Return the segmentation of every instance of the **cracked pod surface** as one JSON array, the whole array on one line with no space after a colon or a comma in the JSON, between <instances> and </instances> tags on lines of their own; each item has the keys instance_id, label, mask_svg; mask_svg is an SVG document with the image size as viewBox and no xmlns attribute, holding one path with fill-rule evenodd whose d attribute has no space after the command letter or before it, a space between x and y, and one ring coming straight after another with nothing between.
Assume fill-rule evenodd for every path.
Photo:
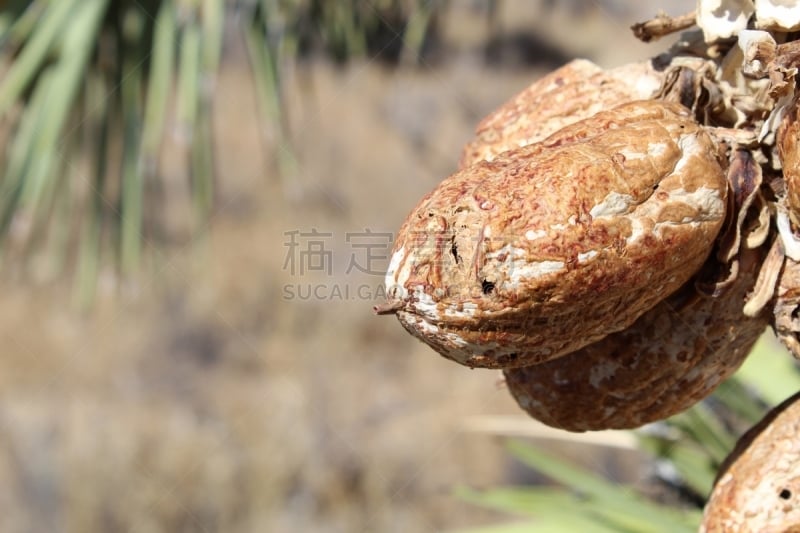
<instances>
[{"instance_id":1,"label":"cracked pod surface","mask_svg":"<svg viewBox=\"0 0 800 533\"><path fill-rule=\"evenodd\" d=\"M704 263L725 217L727 184L715 143L681 105L655 101L641 101L625 104L560 129L545 140L472 165L447 178L412 211L398 233L386 281L390 302L404 327L446 357L469 366L496 368L526 366L559 357L625 328L691 278Z\"/></svg>"}]
</instances>

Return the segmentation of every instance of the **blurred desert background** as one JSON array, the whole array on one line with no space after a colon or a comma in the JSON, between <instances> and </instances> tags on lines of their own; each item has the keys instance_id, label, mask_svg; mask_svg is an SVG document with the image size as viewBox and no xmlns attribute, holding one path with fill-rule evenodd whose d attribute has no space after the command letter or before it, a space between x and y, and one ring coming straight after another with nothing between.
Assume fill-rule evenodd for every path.
<instances>
[{"instance_id":1,"label":"blurred desert background","mask_svg":"<svg viewBox=\"0 0 800 533\"><path fill-rule=\"evenodd\" d=\"M77 310L67 284L24 281L12 274L3 278L0 317L0 532L445 532L500 521L508 517L471 506L452 495L455 487L526 481L529 475L509 459L498 434L468 430L471 420L522 415L502 386L499 373L462 368L446 361L405 333L393 317L376 317L370 308L379 299L393 233L421 196L454 170L461 150L480 118L544 73L580 56L609 67L655 55L669 43L638 44L627 27L654 14L658 6L675 15L692 9L694 2L499 0L490 24L485 1L451 0L436 22L436 37L417 64L391 64L381 56L341 64L313 55L295 64L284 84L293 158L289 170L278 176L275 151L264 148L273 135L259 122L246 53L233 21L228 27L214 106L214 140L218 174L216 204L207 233L193 241L164 246L145 242L149 268L131 279L120 280L113 271L101 271L95 305ZM635 476L634 459L608 451L583 458L610 476ZM167 147L162 173L179 173Z\"/></svg>"}]
</instances>

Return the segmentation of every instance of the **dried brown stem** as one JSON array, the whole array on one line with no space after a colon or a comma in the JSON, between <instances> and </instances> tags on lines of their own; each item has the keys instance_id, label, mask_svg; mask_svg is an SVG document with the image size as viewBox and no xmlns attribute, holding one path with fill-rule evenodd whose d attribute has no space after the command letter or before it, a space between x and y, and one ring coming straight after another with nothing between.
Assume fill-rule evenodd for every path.
<instances>
[{"instance_id":1,"label":"dried brown stem","mask_svg":"<svg viewBox=\"0 0 800 533\"><path fill-rule=\"evenodd\" d=\"M373 311L378 315L394 314L403 307L403 302L399 301L394 302L390 302L381 304L377 304L373 306Z\"/></svg>"},{"instance_id":2,"label":"dried brown stem","mask_svg":"<svg viewBox=\"0 0 800 533\"><path fill-rule=\"evenodd\" d=\"M696 11L691 12L677 17L672 17L664 13L660 13L654 18L644 22L634 24L631 29L636 37L644 42L649 42L653 40L688 28L696 24Z\"/></svg>"}]
</instances>

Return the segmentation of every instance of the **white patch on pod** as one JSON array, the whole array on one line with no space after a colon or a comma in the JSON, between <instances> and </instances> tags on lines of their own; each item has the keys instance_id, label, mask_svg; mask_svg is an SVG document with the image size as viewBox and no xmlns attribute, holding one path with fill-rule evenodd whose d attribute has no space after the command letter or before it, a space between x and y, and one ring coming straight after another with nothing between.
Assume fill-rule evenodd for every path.
<instances>
[{"instance_id":1,"label":"white patch on pod","mask_svg":"<svg viewBox=\"0 0 800 533\"><path fill-rule=\"evenodd\" d=\"M543 230L528 230L525 234L526 239L531 241L546 237L547 236L547 232Z\"/></svg>"},{"instance_id":2,"label":"white patch on pod","mask_svg":"<svg viewBox=\"0 0 800 533\"><path fill-rule=\"evenodd\" d=\"M643 159L648 155L639 151L632 151L625 149L623 149L616 152L624 157L626 161L632 161L636 160Z\"/></svg>"},{"instance_id":3,"label":"white patch on pod","mask_svg":"<svg viewBox=\"0 0 800 533\"><path fill-rule=\"evenodd\" d=\"M795 237L791 227L790 220L787 211L784 209L779 207L777 211L776 222L777 227L781 241L784 247L785 254L791 259L796 262L800 262L800 241Z\"/></svg>"},{"instance_id":4,"label":"white patch on pod","mask_svg":"<svg viewBox=\"0 0 800 533\"><path fill-rule=\"evenodd\" d=\"M437 349L443 352L450 358L466 365L471 357L485 354L488 350L494 350L496 357L515 353L519 350L509 346L501 346L494 341L483 345L471 343L455 332L449 331L442 331L434 321L430 321L423 316L401 310L398 314L401 321L409 325L418 337L426 339L426 342L432 343Z\"/></svg>"},{"instance_id":5,"label":"white patch on pod","mask_svg":"<svg viewBox=\"0 0 800 533\"><path fill-rule=\"evenodd\" d=\"M667 143L651 143L648 147L648 154L652 157L658 157L664 154L667 148Z\"/></svg>"},{"instance_id":6,"label":"white patch on pod","mask_svg":"<svg viewBox=\"0 0 800 533\"><path fill-rule=\"evenodd\" d=\"M405 257L405 247L403 246L393 254L389 264L385 278L385 284L388 296L394 298L403 299L404 284L408 277L409 273L408 269L404 269L402 273L398 271L402 262ZM397 294L398 289L402 294ZM400 280L401 274L404 279Z\"/></svg>"},{"instance_id":7,"label":"white patch on pod","mask_svg":"<svg viewBox=\"0 0 800 533\"><path fill-rule=\"evenodd\" d=\"M703 221L718 219L724 215L724 204L718 190L703 186L695 190L690 192L683 189L677 189L670 192L669 202L681 202L692 206L699 210L699 216L692 218L685 218L677 223L695 223Z\"/></svg>"},{"instance_id":8,"label":"white patch on pod","mask_svg":"<svg viewBox=\"0 0 800 533\"><path fill-rule=\"evenodd\" d=\"M501 248L497 250L486 254L486 259L496 260L502 256L506 256L506 261L508 257L524 257L527 253L524 249L518 248L510 244L506 244Z\"/></svg>"},{"instance_id":9,"label":"white patch on pod","mask_svg":"<svg viewBox=\"0 0 800 533\"><path fill-rule=\"evenodd\" d=\"M508 272L512 284L516 284L525 279L533 279L561 271L566 267L564 261L540 261L531 263L515 261L512 268Z\"/></svg>"},{"instance_id":10,"label":"white patch on pod","mask_svg":"<svg viewBox=\"0 0 800 533\"><path fill-rule=\"evenodd\" d=\"M627 212L634 200L632 196L628 194L622 194L615 191L612 191L599 203L590 209L590 214L593 218L612 217L618 216Z\"/></svg>"},{"instance_id":11,"label":"white patch on pod","mask_svg":"<svg viewBox=\"0 0 800 533\"><path fill-rule=\"evenodd\" d=\"M646 202L638 206L629 214L634 200L630 195L613 192L609 193L602 201L591 209L590 213L594 218L622 216L631 222L631 233L626 240L627 245L631 245L640 239L645 235L645 226L642 222L643 219L657 220L652 226L652 233L659 236L662 226L681 224L696 225L705 221L718 219L724 216L725 204L718 190L704 186L690 192L684 189L674 189L668 192L668 198L662 202ZM682 173L692 157L702 154L702 147L695 134L680 136L678 141L682 154L670 175L676 175ZM679 221L658 221L660 211L668 203L684 203L695 208L697 214ZM666 150L666 145L662 143L652 145L648 150L661 151Z\"/></svg>"},{"instance_id":12,"label":"white patch on pod","mask_svg":"<svg viewBox=\"0 0 800 533\"><path fill-rule=\"evenodd\" d=\"M592 366L589 378L590 383L595 389L599 389L602 385L603 381L614 376L616 372L618 365L612 362Z\"/></svg>"},{"instance_id":13,"label":"white patch on pod","mask_svg":"<svg viewBox=\"0 0 800 533\"><path fill-rule=\"evenodd\" d=\"M424 320L417 320L416 323L421 333L427 336L433 336L439 334L439 329L436 325L431 323Z\"/></svg>"},{"instance_id":14,"label":"white patch on pod","mask_svg":"<svg viewBox=\"0 0 800 533\"><path fill-rule=\"evenodd\" d=\"M533 279L560 271L566 267L564 261L556 261L548 260L531 262L527 257L527 251L523 249L515 247L509 244L496 251L486 254L487 259L497 261L495 265L496 270L505 275L512 288L519 284L521 280ZM503 260L499 261L502 256Z\"/></svg>"},{"instance_id":15,"label":"white patch on pod","mask_svg":"<svg viewBox=\"0 0 800 533\"><path fill-rule=\"evenodd\" d=\"M681 149L681 156L677 162L671 174L672 175L683 173L683 168L687 165L690 158L696 155L701 155L702 149L697 137L697 134L692 134L688 135L682 135L677 142Z\"/></svg>"},{"instance_id":16,"label":"white patch on pod","mask_svg":"<svg viewBox=\"0 0 800 533\"><path fill-rule=\"evenodd\" d=\"M417 287L413 293L412 306L424 320L440 321L440 316L437 302L429 295L422 290L421 287Z\"/></svg>"}]
</instances>

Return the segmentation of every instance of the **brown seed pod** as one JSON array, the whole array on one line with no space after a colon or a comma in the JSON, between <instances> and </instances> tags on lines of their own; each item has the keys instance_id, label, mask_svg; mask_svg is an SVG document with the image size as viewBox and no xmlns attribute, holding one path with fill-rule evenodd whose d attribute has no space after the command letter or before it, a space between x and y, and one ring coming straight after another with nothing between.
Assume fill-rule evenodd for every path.
<instances>
[{"instance_id":1,"label":"brown seed pod","mask_svg":"<svg viewBox=\"0 0 800 533\"><path fill-rule=\"evenodd\" d=\"M796 98L787 109L784 117L777 131L777 146L783 172L786 190L786 201L788 205L791 218L795 224L800 224L800 108Z\"/></svg>"},{"instance_id":2,"label":"brown seed pod","mask_svg":"<svg viewBox=\"0 0 800 533\"><path fill-rule=\"evenodd\" d=\"M540 141L568 125L590 117L597 113L631 101L648 99L661 85L663 73L655 70L649 62L632 64L607 71L584 59L576 59L533 83L483 119L476 128L475 139L464 146L460 165L461 169L482 160L491 160L501 153Z\"/></svg>"},{"instance_id":3,"label":"brown seed pod","mask_svg":"<svg viewBox=\"0 0 800 533\"><path fill-rule=\"evenodd\" d=\"M559 357L625 328L691 278L705 261L725 217L727 180L718 160L718 146L680 105L643 100L623 105L563 128L543 141L502 155L490 162L480 162L447 178L414 209L398 233L386 281L390 303L404 327L445 356L466 365L494 368L527 366Z\"/></svg>"},{"instance_id":4,"label":"brown seed pod","mask_svg":"<svg viewBox=\"0 0 800 533\"><path fill-rule=\"evenodd\" d=\"M786 257L781 270L776 295L774 311L774 329L777 336L796 358L800 358L800 263Z\"/></svg>"},{"instance_id":5,"label":"brown seed pod","mask_svg":"<svg viewBox=\"0 0 800 533\"><path fill-rule=\"evenodd\" d=\"M716 482L705 508L701 533L739 532L744 533L781 533L800 532L800 421L800 393L793 396L774 409L742 437L721 468Z\"/></svg>"},{"instance_id":6,"label":"brown seed pod","mask_svg":"<svg viewBox=\"0 0 800 533\"><path fill-rule=\"evenodd\" d=\"M781 238L782 252L787 256L783 262L772 265L772 270L777 271L780 267L780 273L778 277L774 310L774 331L795 357L800 358L800 281L800 243L793 233L792 224L796 227L800 222L800 103L796 97L786 109L777 132L776 142L782 167L785 187L785 198L780 199L777 207L776 222Z\"/></svg>"},{"instance_id":7,"label":"brown seed pod","mask_svg":"<svg viewBox=\"0 0 800 533\"><path fill-rule=\"evenodd\" d=\"M633 428L679 413L707 396L739 367L768 323L766 317L746 318L742 311L746 294L753 288L763 253L757 250L744 250L739 263L734 263L735 279L720 295L710 296L699 294L692 280L671 296L643 315L630 327L575 352L542 364L504 371L509 390L521 407L533 417L548 425L572 431Z\"/></svg>"}]
</instances>

